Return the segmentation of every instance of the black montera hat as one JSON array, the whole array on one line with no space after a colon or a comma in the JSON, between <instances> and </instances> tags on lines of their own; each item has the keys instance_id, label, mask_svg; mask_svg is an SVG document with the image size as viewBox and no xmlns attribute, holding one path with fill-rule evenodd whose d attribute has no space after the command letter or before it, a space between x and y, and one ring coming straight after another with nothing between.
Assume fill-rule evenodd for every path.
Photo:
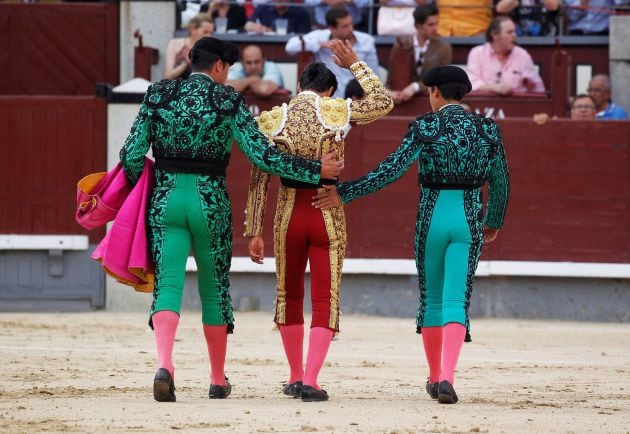
<instances>
[{"instance_id":1,"label":"black montera hat","mask_svg":"<svg viewBox=\"0 0 630 434\"><path fill-rule=\"evenodd\" d=\"M427 71L422 80L423 84L428 87L438 87L445 84L452 83L459 83L465 85L467 89L466 93L470 92L473 89L467 74L463 69L456 66L449 65L447 66L436 66Z\"/></svg>"},{"instance_id":2,"label":"black montera hat","mask_svg":"<svg viewBox=\"0 0 630 434\"><path fill-rule=\"evenodd\" d=\"M192 48L189 55L190 59L194 64L196 59L203 55L204 53L216 55L222 60L231 65L238 61L239 57L238 48L233 43L207 36L209 37L203 37L196 42Z\"/></svg>"}]
</instances>

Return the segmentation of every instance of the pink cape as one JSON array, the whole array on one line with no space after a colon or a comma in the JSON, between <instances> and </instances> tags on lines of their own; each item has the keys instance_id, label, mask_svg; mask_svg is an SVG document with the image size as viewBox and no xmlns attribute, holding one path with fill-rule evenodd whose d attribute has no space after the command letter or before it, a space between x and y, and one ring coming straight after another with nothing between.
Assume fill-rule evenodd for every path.
<instances>
[{"instance_id":1,"label":"pink cape","mask_svg":"<svg viewBox=\"0 0 630 434\"><path fill-rule=\"evenodd\" d=\"M112 226L104 238L97 246L91 257L101 263L104 270L118 281L134 287L139 292L152 292L154 287L154 270L147 239L146 215L154 183L154 164L152 160L145 158L145 164L141 175L137 183L132 187L120 167L120 162L109 174L115 174L100 196L104 206L103 209L116 207L107 203L105 197L119 198L126 193L126 196L115 216ZM93 224L103 225L103 213L97 212ZM81 217L91 227L89 212Z\"/></svg>"}]
</instances>

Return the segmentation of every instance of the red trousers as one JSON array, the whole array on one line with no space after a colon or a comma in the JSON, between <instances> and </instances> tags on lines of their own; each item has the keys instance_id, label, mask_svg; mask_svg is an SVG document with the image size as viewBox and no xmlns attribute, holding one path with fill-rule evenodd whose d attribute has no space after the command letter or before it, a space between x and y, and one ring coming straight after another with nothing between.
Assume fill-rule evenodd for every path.
<instances>
[{"instance_id":1,"label":"red trousers","mask_svg":"<svg viewBox=\"0 0 630 434\"><path fill-rule=\"evenodd\" d=\"M316 189L297 189L293 208L286 235L286 249L285 253L286 267L284 287L286 291L286 313L284 325L304 324L303 308L304 296L304 283L307 260L310 264L312 317L311 327L319 327L330 328L329 324L331 315L331 279L329 249L330 243L321 210L311 206L312 198L316 193Z\"/></svg>"}]
</instances>

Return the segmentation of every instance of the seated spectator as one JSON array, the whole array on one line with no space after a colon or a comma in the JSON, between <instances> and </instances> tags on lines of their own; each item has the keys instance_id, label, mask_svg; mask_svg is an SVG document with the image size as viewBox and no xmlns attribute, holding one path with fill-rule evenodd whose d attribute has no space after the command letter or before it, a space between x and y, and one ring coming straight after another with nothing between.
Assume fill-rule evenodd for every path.
<instances>
[{"instance_id":1,"label":"seated spectator","mask_svg":"<svg viewBox=\"0 0 630 434\"><path fill-rule=\"evenodd\" d=\"M545 92L544 84L530 56L525 49L515 45L516 41L516 31L514 22L507 16L497 16L492 21L486 32L486 44L474 47L469 54L467 64L467 72L471 82L473 91L483 91L498 95L508 95L514 93L540 93Z\"/></svg>"},{"instance_id":2,"label":"seated spectator","mask_svg":"<svg viewBox=\"0 0 630 434\"><path fill-rule=\"evenodd\" d=\"M493 11L493 0L435 0L436 5L440 11L440 19L439 34L442 36L482 36L492 19Z\"/></svg>"},{"instance_id":3,"label":"seated spectator","mask_svg":"<svg viewBox=\"0 0 630 434\"><path fill-rule=\"evenodd\" d=\"M324 63L335 75L338 81L338 88L333 97L343 97L347 83L354 78L350 71L339 66L333 60L330 42L335 39L351 41L354 50L360 59L366 62L375 74L379 76L379 65L373 36L354 30L352 19L347 9L343 7L332 7L326 14L326 20L328 24L328 29L322 30L315 30L303 36L305 50L314 53L315 61ZM298 36L293 36L288 41L285 48L288 54L295 55L302 51L302 42Z\"/></svg>"},{"instance_id":4,"label":"seated spectator","mask_svg":"<svg viewBox=\"0 0 630 434\"><path fill-rule=\"evenodd\" d=\"M452 46L438 37L439 14L438 9L432 4L427 4L415 7L414 18L416 31L414 36L397 39L392 50L389 65L390 69L388 77L391 79L400 65L412 65L411 76L413 81L401 90L390 90L390 94L395 104L399 104L411 100L414 95L427 89L422 82L423 73L434 67L441 65L449 65L452 60ZM400 62L394 57L406 52L413 56L414 62Z\"/></svg>"},{"instance_id":5,"label":"seated spectator","mask_svg":"<svg viewBox=\"0 0 630 434\"><path fill-rule=\"evenodd\" d=\"M245 26L245 31L255 33L276 32L275 20L280 18L288 20L287 33L292 33L301 34L308 33L311 29L310 16L304 7L296 6L280 5L271 3L269 4L259 4L249 18Z\"/></svg>"},{"instance_id":6,"label":"seated spectator","mask_svg":"<svg viewBox=\"0 0 630 434\"><path fill-rule=\"evenodd\" d=\"M564 0L565 14L567 18L569 35L607 35L609 31L609 25L610 15L614 14L614 7L617 6L630 4L630 0Z\"/></svg>"},{"instance_id":7,"label":"seated spectator","mask_svg":"<svg viewBox=\"0 0 630 434\"><path fill-rule=\"evenodd\" d=\"M247 21L246 14L244 7L234 2L229 3L225 0L212 0L209 4L207 3L201 6L200 11L209 13L214 20L218 17L227 18L227 30L234 30L239 31L243 29Z\"/></svg>"},{"instance_id":8,"label":"seated spectator","mask_svg":"<svg viewBox=\"0 0 630 434\"><path fill-rule=\"evenodd\" d=\"M596 120L596 112L595 103L589 95L583 94L578 94L571 100L569 119L581 121L590 120ZM533 120L536 124L541 125L545 124L551 119L557 119L557 117L551 117L546 113L541 113L533 115Z\"/></svg>"},{"instance_id":9,"label":"seated spectator","mask_svg":"<svg viewBox=\"0 0 630 434\"><path fill-rule=\"evenodd\" d=\"M588 94L594 102L597 110L596 118L599 119L610 120L615 119L628 119L628 116L625 110L620 106L614 103L611 99L611 85L609 77L604 74L599 74L592 77L593 78L589 81Z\"/></svg>"},{"instance_id":10,"label":"seated spectator","mask_svg":"<svg viewBox=\"0 0 630 434\"><path fill-rule=\"evenodd\" d=\"M509 16L515 22L517 36L555 36L559 34L559 15L558 11L562 0L495 0L495 13Z\"/></svg>"},{"instance_id":11,"label":"seated spectator","mask_svg":"<svg viewBox=\"0 0 630 434\"><path fill-rule=\"evenodd\" d=\"M345 99L349 98L354 101L363 99L365 95L365 92L357 80L353 79L347 84L344 97Z\"/></svg>"},{"instance_id":12,"label":"seated spectator","mask_svg":"<svg viewBox=\"0 0 630 434\"><path fill-rule=\"evenodd\" d=\"M188 36L184 38L175 38L170 40L167 46L165 56L165 61L164 78L169 79L186 78L191 74L190 61L188 54L190 50L196 41L203 37L212 35L214 32L214 24L212 18L207 14L203 13L197 15L188 21Z\"/></svg>"},{"instance_id":13,"label":"seated spectator","mask_svg":"<svg viewBox=\"0 0 630 434\"><path fill-rule=\"evenodd\" d=\"M370 0L305 0L304 3L309 6L314 7L314 14L315 24L323 28L327 27L328 25L326 17L327 12L333 7L343 7L347 9L352 19L352 23L356 26L362 23L362 18L363 8L370 5Z\"/></svg>"},{"instance_id":14,"label":"seated spectator","mask_svg":"<svg viewBox=\"0 0 630 434\"><path fill-rule=\"evenodd\" d=\"M284 86L283 79L281 72L277 65L273 62L266 60L260 47L253 45L249 45L243 49L240 63L234 64L229 70L226 84L232 86L237 91L242 93L247 90L262 98L268 97Z\"/></svg>"}]
</instances>

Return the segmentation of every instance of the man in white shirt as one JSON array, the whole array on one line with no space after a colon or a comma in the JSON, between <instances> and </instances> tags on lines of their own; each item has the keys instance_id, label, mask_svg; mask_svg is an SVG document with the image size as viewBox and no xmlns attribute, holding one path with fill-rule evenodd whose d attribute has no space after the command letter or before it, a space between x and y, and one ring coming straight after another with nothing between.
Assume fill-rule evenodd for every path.
<instances>
[{"instance_id":1,"label":"man in white shirt","mask_svg":"<svg viewBox=\"0 0 630 434\"><path fill-rule=\"evenodd\" d=\"M315 30L303 36L305 50L314 53L315 61L324 63L335 75L338 81L338 87L333 97L343 97L347 83L354 78L348 70L340 67L334 62L330 44L331 40L349 40L360 60L365 61L372 71L378 75L379 65L373 37L365 33L354 30L352 19L347 9L343 7L337 6L327 10L326 19L329 29ZM302 43L298 35L288 39L285 49L290 55L296 55L302 51Z\"/></svg>"}]
</instances>

